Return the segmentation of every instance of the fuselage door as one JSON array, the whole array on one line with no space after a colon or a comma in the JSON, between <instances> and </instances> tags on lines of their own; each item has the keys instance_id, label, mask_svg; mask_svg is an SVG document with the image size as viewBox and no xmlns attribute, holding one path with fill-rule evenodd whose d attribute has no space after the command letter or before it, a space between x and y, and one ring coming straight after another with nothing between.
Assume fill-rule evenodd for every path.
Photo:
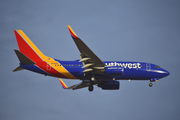
<instances>
[{"instance_id":1,"label":"fuselage door","mask_svg":"<svg viewBox=\"0 0 180 120\"><path fill-rule=\"evenodd\" d=\"M49 72L51 70L51 66L47 63L46 64L46 68Z\"/></svg>"},{"instance_id":2,"label":"fuselage door","mask_svg":"<svg viewBox=\"0 0 180 120\"><path fill-rule=\"evenodd\" d=\"M146 64L146 70L149 71L151 70L151 65L150 64Z\"/></svg>"}]
</instances>

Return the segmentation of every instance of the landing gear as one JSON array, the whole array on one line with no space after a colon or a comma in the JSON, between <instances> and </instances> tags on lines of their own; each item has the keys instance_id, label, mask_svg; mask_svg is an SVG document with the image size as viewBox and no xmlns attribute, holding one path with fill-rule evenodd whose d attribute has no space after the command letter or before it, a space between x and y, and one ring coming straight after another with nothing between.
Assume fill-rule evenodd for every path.
<instances>
[{"instance_id":1,"label":"landing gear","mask_svg":"<svg viewBox=\"0 0 180 120\"><path fill-rule=\"evenodd\" d=\"M88 89L91 93L92 92L94 88L93 85L90 85Z\"/></svg>"},{"instance_id":2,"label":"landing gear","mask_svg":"<svg viewBox=\"0 0 180 120\"><path fill-rule=\"evenodd\" d=\"M92 76L91 81L94 81L95 79L94 74L93 77Z\"/></svg>"},{"instance_id":3,"label":"landing gear","mask_svg":"<svg viewBox=\"0 0 180 120\"><path fill-rule=\"evenodd\" d=\"M94 75L93 75L90 81L90 84L88 89L91 93L92 92L94 88L93 85L94 81L95 83L95 79Z\"/></svg>"},{"instance_id":4,"label":"landing gear","mask_svg":"<svg viewBox=\"0 0 180 120\"><path fill-rule=\"evenodd\" d=\"M153 87L151 86L153 85L150 81L149 86L149 87Z\"/></svg>"}]
</instances>

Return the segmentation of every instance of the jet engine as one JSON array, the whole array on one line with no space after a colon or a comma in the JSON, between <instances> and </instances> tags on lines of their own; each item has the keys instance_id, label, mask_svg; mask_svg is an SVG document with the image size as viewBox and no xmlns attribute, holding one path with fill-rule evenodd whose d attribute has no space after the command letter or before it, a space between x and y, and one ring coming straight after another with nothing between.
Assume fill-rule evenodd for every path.
<instances>
[{"instance_id":1,"label":"jet engine","mask_svg":"<svg viewBox=\"0 0 180 120\"><path fill-rule=\"evenodd\" d=\"M119 81L104 81L100 83L99 82L98 87L100 87L104 90L118 90L120 85Z\"/></svg>"}]
</instances>

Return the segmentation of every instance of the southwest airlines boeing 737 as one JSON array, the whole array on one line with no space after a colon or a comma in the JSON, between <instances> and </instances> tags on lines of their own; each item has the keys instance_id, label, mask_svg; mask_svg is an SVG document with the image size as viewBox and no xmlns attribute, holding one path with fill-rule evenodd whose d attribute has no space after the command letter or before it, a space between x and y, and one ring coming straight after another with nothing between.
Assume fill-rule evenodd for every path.
<instances>
[{"instance_id":1,"label":"southwest airlines boeing 737","mask_svg":"<svg viewBox=\"0 0 180 120\"><path fill-rule=\"evenodd\" d=\"M20 50L14 50L20 62L20 66L12 71L18 71L24 69L28 70L45 75L59 78L60 82L64 89L72 89L74 90L86 87L88 87L89 91L93 91L94 88L93 85L96 85L104 90L117 90L120 88L120 84L118 80L150 80L149 86L152 87L152 82L158 81L159 79L169 75L168 71L162 68L157 65L148 63L140 62L115 61L103 61L95 54L93 52L75 33L68 24L68 28L73 39L76 45L80 52L80 59L73 61L63 61L53 58L44 55L35 45L25 34L22 30L14 30L18 45ZM78 79L82 81L81 83L68 87L66 85L61 78L66 79Z\"/></svg>"}]
</instances>

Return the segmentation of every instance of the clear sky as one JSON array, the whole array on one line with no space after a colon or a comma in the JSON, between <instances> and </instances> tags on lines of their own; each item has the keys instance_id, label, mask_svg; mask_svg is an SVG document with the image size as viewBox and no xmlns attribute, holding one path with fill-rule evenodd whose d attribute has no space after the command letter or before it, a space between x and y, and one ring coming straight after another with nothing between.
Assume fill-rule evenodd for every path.
<instances>
[{"instance_id":1,"label":"clear sky","mask_svg":"<svg viewBox=\"0 0 180 120\"><path fill-rule=\"evenodd\" d=\"M180 0L90 0L31 0L27 1L19 0L1 0L0 5L0 69L0 120L83 120L137 120L180 120L180 66ZM126 61L132 61L147 62L156 64L167 70L171 73L168 77L161 79L154 84L152 88L149 87L149 81L121 81L120 90L110 91L106 91L96 87L93 92L89 92L87 88L74 91L72 90L64 90L60 84L59 79L42 75L25 70L17 72L11 72L19 65L19 61L13 50L18 48L13 29L22 29L28 36L45 55L62 60L78 60L80 54L69 33L67 26L69 23L78 36L103 60ZM63 80L68 86L81 82L77 80Z\"/></svg>"}]
</instances>

